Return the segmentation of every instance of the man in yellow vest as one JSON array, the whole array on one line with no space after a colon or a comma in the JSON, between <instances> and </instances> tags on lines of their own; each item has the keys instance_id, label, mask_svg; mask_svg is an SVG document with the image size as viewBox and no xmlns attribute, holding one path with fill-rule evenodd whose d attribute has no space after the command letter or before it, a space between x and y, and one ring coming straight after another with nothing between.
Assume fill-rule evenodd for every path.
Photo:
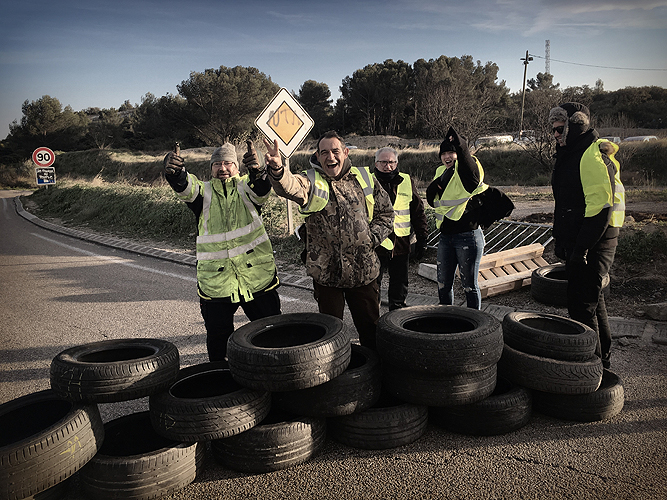
<instances>
[{"instance_id":1,"label":"man in yellow vest","mask_svg":"<svg viewBox=\"0 0 667 500\"><path fill-rule=\"evenodd\" d=\"M568 311L571 318L587 325L596 331L599 337L597 353L605 367L609 369L612 337L602 287L603 280L609 271L614 259L619 232L624 220L625 201L624 188L620 178L620 166L614 155L620 149L616 144L600 139L597 131L590 126L590 113L587 107L579 103L563 103L550 111L549 118L557 144L556 149L556 160L552 176L552 186L555 202L553 230L556 256L566 262L568 282L567 295Z\"/></svg>"},{"instance_id":2,"label":"man in yellow vest","mask_svg":"<svg viewBox=\"0 0 667 500\"><path fill-rule=\"evenodd\" d=\"M320 312L343 319L344 307L347 303L362 345L374 349L376 324L379 318L379 290L377 282L380 265L375 249L393 232L394 211L387 194L379 184L374 182L368 168L353 167L348 157L349 151L343 139L335 131L329 131L318 140L317 150L310 159L310 168L297 175L284 169L277 142L264 141L267 151L265 159L272 185L277 194L295 202L306 217L306 273L313 278L314 294Z\"/></svg>"},{"instance_id":3,"label":"man in yellow vest","mask_svg":"<svg viewBox=\"0 0 667 500\"><path fill-rule=\"evenodd\" d=\"M178 196L194 213L198 221L197 252L197 278L201 312L207 332L207 348L210 361L220 361L226 359L227 341L234 330L234 315L240 305L250 321L281 313L278 291L279 282L271 244L260 216L261 206L268 200L271 188L265 169L261 167L251 142L242 160L249 173L240 175L236 150L232 144L226 143L213 151L210 161L212 179L206 183L184 169L184 161L178 151L168 153L164 159L165 177Z\"/></svg>"},{"instance_id":4,"label":"man in yellow vest","mask_svg":"<svg viewBox=\"0 0 667 500\"><path fill-rule=\"evenodd\" d=\"M426 247L428 231L423 201L409 175L398 170L398 154L396 150L390 147L384 147L375 152L375 167L373 175L389 196L394 208L394 231L382 244L377 250L381 265L378 281L380 288L384 272L388 271L389 281L387 294L389 311L407 306L405 302L408 292L409 259L411 248L411 237L416 238L414 255L418 261L422 258Z\"/></svg>"}]
</instances>

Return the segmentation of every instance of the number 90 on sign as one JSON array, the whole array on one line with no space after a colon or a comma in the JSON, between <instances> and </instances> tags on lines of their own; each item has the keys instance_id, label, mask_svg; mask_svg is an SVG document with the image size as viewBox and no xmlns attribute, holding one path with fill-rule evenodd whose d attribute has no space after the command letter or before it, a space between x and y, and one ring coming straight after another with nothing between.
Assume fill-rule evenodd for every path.
<instances>
[{"instance_id":1,"label":"number 90 on sign","mask_svg":"<svg viewBox=\"0 0 667 500\"><path fill-rule=\"evenodd\" d=\"M35 150L32 155L32 160L37 166L44 167L52 166L55 160L55 156L52 150L48 148L44 147L40 147Z\"/></svg>"}]
</instances>

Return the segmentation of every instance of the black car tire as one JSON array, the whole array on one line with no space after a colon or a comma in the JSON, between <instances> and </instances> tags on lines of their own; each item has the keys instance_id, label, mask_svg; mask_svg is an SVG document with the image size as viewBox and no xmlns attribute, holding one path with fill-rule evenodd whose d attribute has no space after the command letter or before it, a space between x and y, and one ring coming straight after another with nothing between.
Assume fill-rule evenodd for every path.
<instances>
[{"instance_id":1,"label":"black car tire","mask_svg":"<svg viewBox=\"0 0 667 500\"><path fill-rule=\"evenodd\" d=\"M624 390L621 379L614 373L606 369L603 373L601 386L596 391L588 394L567 395L559 394L553 394L537 391L533 392L535 410L539 412L562 420L588 422L599 421L610 418L620 413L624 405Z\"/></svg>"},{"instance_id":2,"label":"black car tire","mask_svg":"<svg viewBox=\"0 0 667 500\"><path fill-rule=\"evenodd\" d=\"M381 398L369 409L349 415L328 419L328 433L331 438L350 447L373 450L379 450L393 448L413 443L421 437L425 431L428 423L428 406L415 405L401 401L388 394L382 394Z\"/></svg>"},{"instance_id":3,"label":"black car tire","mask_svg":"<svg viewBox=\"0 0 667 500\"><path fill-rule=\"evenodd\" d=\"M51 388L61 397L73 401L83 401L99 403L119 402L141 398L168 388L176 379L179 369L179 354L176 346L169 342L159 339L114 339L77 346L64 350L53 358L50 369Z\"/></svg>"},{"instance_id":4,"label":"black car tire","mask_svg":"<svg viewBox=\"0 0 667 500\"><path fill-rule=\"evenodd\" d=\"M589 359L594 355L598 340L596 332L584 324L568 318L551 314L535 312L512 312L505 315L502 324L505 344L517 350L537 356L546 357L568 361L583 361Z\"/></svg>"},{"instance_id":5,"label":"black car tire","mask_svg":"<svg viewBox=\"0 0 667 500\"><path fill-rule=\"evenodd\" d=\"M211 441L211 447L215 460L232 470L248 473L265 473L289 468L309 460L321 449L326 437L326 419L303 416L293 416L280 411L272 410L264 421L246 432L228 438Z\"/></svg>"},{"instance_id":6,"label":"black car tire","mask_svg":"<svg viewBox=\"0 0 667 500\"><path fill-rule=\"evenodd\" d=\"M45 390L23 396L0 405L0 498L11 500L23 499L32 496L48 497L62 490L58 485L70 477L92 459L101 447L104 437L104 428L97 405L63 400L50 390Z\"/></svg>"},{"instance_id":7,"label":"black car tire","mask_svg":"<svg viewBox=\"0 0 667 500\"><path fill-rule=\"evenodd\" d=\"M380 398L381 388L382 372L378 355L369 348L356 344L351 345L351 359L347 368L342 374L323 384L300 390L273 393L273 404L284 411L296 414L317 417L331 417L347 415L364 410L372 406Z\"/></svg>"},{"instance_id":8,"label":"black car tire","mask_svg":"<svg viewBox=\"0 0 667 500\"><path fill-rule=\"evenodd\" d=\"M229 338L227 353L231 374L238 383L249 388L274 392L304 389L328 382L343 373L350 361L351 353L351 342L342 320L329 315L318 313L293 313L267 317L253 321L237 329Z\"/></svg>"},{"instance_id":9,"label":"black car tire","mask_svg":"<svg viewBox=\"0 0 667 500\"><path fill-rule=\"evenodd\" d=\"M476 403L450 407L431 407L429 417L431 422L453 432L468 435L483 436L500 435L515 431L528 423L532 414L532 398L531 393L528 389L514 384L500 377L492 394L488 397Z\"/></svg>"},{"instance_id":10,"label":"black car tire","mask_svg":"<svg viewBox=\"0 0 667 500\"><path fill-rule=\"evenodd\" d=\"M480 401L491 395L496 385L497 365L492 365L484 369L472 372L464 372L457 374L432 374L405 369L385 363L383 367L383 391L411 404L430 406L452 406L470 404Z\"/></svg>"},{"instance_id":11,"label":"black car tire","mask_svg":"<svg viewBox=\"0 0 667 500\"><path fill-rule=\"evenodd\" d=\"M506 344L502 356L498 364L498 374L519 385L532 389L555 394L583 394L595 392L601 384L603 369L600 357L594 356L584 361L566 361L532 355L516 350Z\"/></svg>"},{"instance_id":12,"label":"black car tire","mask_svg":"<svg viewBox=\"0 0 667 500\"><path fill-rule=\"evenodd\" d=\"M567 293L568 281L566 273L566 266L563 262L540 267L534 270L531 274L531 286L530 290L531 296L534 300L543 304L563 307L567 307ZM603 277L602 291L606 297L610 292L610 278L608 274Z\"/></svg>"},{"instance_id":13,"label":"black car tire","mask_svg":"<svg viewBox=\"0 0 667 500\"><path fill-rule=\"evenodd\" d=\"M481 311L464 307L435 305L437 306L416 306L398 309L386 313L379 319L377 329L377 350L382 360L407 370L451 374L479 371L496 364L502 354L503 344L503 336L500 322L493 316Z\"/></svg>"},{"instance_id":14,"label":"black car tire","mask_svg":"<svg viewBox=\"0 0 667 500\"><path fill-rule=\"evenodd\" d=\"M225 362L214 362L191 366L180 370L177 380L165 391L151 395L149 399L150 416L154 429L160 434L168 438L185 442L205 441L227 437L246 431L256 425L268 415L271 405L271 396L269 392L253 390L243 387L234 380Z\"/></svg>"},{"instance_id":15,"label":"black car tire","mask_svg":"<svg viewBox=\"0 0 667 500\"><path fill-rule=\"evenodd\" d=\"M120 417L105 424L105 441L97 454L79 473L82 488L86 495L97 500L125 499L130 500L145 500L157 498L174 493L191 483L203 466L205 455L205 443L181 443L161 436L152 428L149 412L145 411Z\"/></svg>"}]
</instances>

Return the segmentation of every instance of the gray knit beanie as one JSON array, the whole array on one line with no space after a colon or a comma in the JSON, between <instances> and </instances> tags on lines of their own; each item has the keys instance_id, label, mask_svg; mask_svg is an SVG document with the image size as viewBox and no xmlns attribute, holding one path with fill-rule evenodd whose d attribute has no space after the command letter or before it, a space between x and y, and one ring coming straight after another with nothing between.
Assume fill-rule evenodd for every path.
<instances>
[{"instance_id":1,"label":"gray knit beanie","mask_svg":"<svg viewBox=\"0 0 667 500\"><path fill-rule=\"evenodd\" d=\"M590 111L585 105L573 102L568 102L551 109L549 116L549 122L552 124L557 121L564 121L563 143L567 145L568 139L573 139L585 133L590 129Z\"/></svg>"},{"instance_id":2,"label":"gray knit beanie","mask_svg":"<svg viewBox=\"0 0 667 500\"><path fill-rule=\"evenodd\" d=\"M225 143L220 147L216 148L213 152L210 161L210 166L216 162L221 162L225 161L232 162L238 167L238 162L236 150L234 146L230 143Z\"/></svg>"}]
</instances>

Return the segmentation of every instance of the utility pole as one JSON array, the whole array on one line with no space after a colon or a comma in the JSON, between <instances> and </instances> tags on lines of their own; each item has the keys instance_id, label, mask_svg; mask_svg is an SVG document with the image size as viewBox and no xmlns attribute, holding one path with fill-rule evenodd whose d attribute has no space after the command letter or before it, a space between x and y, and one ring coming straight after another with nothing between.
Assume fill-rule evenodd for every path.
<instances>
[{"instance_id":1,"label":"utility pole","mask_svg":"<svg viewBox=\"0 0 667 500\"><path fill-rule=\"evenodd\" d=\"M527 49L525 57L521 59L523 62L524 66L523 85L522 98L521 117L520 122L519 141L522 137L523 127L523 123L525 100L525 92L526 80L527 66L529 62L533 60L533 57L530 57Z\"/></svg>"}]
</instances>

